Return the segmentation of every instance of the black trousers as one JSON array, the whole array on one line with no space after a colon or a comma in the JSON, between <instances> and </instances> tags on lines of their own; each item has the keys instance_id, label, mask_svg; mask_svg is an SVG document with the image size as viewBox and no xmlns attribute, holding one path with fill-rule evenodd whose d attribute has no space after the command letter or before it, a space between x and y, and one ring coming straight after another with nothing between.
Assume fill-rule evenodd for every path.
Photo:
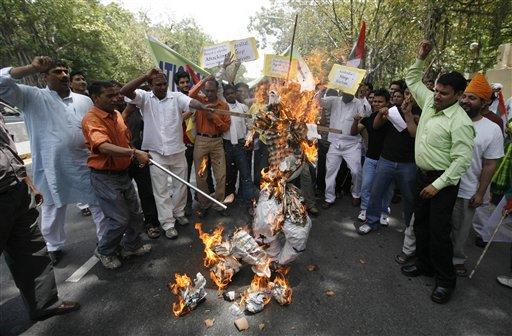
<instances>
[{"instance_id":1,"label":"black trousers","mask_svg":"<svg viewBox=\"0 0 512 336\"><path fill-rule=\"evenodd\" d=\"M326 156L329 149L330 143L325 140L319 140L317 144L318 148L318 159L316 173L316 189L322 193L324 193L326 187L325 183L326 169Z\"/></svg>"},{"instance_id":2,"label":"black trousers","mask_svg":"<svg viewBox=\"0 0 512 336\"><path fill-rule=\"evenodd\" d=\"M138 194L141 204L142 212L143 210L145 228L146 230L152 227L159 227L158 215L156 206L153 194L151 178L150 174L149 165L147 165L144 167L140 168L136 162L132 161L128 171L131 178L135 180L137 187Z\"/></svg>"},{"instance_id":3,"label":"black trousers","mask_svg":"<svg viewBox=\"0 0 512 336\"><path fill-rule=\"evenodd\" d=\"M260 188L261 176L261 172L263 169L268 167L268 161L269 153L267 145L260 141L259 144L259 149L255 150L254 153L254 161L253 165L254 169L254 175L253 179L254 183L258 189Z\"/></svg>"},{"instance_id":4,"label":"black trousers","mask_svg":"<svg viewBox=\"0 0 512 336\"><path fill-rule=\"evenodd\" d=\"M16 284L27 307L31 318L35 318L43 314L44 310L58 301L58 296L54 273L51 261L47 254L46 246L37 223L38 211L33 208L29 208L30 202L30 196L27 185L23 182L19 182L16 186L0 194L0 254L5 251L5 259Z\"/></svg>"},{"instance_id":5,"label":"black trousers","mask_svg":"<svg viewBox=\"0 0 512 336\"><path fill-rule=\"evenodd\" d=\"M430 172L426 174L418 169L417 177L414 212L415 219L414 224L414 232L416 236L416 243L417 267L423 271L434 274L436 279L436 285L450 288L454 288L456 283L456 276L453 265L453 248L451 238L452 225L451 220L452 213L457 197L459 186L449 186L442 189L431 199L424 199L419 196L420 192L440 176L443 172Z\"/></svg>"}]
</instances>

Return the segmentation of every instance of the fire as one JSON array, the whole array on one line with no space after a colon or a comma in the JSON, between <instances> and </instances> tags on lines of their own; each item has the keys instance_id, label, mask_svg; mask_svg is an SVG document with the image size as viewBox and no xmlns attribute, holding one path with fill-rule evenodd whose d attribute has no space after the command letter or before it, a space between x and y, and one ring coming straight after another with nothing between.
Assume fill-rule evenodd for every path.
<instances>
[{"instance_id":1,"label":"fire","mask_svg":"<svg viewBox=\"0 0 512 336\"><path fill-rule=\"evenodd\" d=\"M174 302L172 305L173 314L177 317L185 313L186 313L185 308L186 307L185 302L180 292L185 289L191 285L191 281L190 277L185 274L181 275L177 272L175 275L175 283L171 284L170 288L173 294L177 295L178 302Z\"/></svg>"},{"instance_id":2,"label":"fire","mask_svg":"<svg viewBox=\"0 0 512 336\"><path fill-rule=\"evenodd\" d=\"M317 147L315 142L311 142L311 143L305 140L304 140L300 142L300 145L306 158L308 162L313 163L311 164L316 165L317 159Z\"/></svg>"},{"instance_id":3,"label":"fire","mask_svg":"<svg viewBox=\"0 0 512 336\"><path fill-rule=\"evenodd\" d=\"M224 229L221 225L215 228L212 234L208 234L202 230L202 223L196 223L195 228L198 232L199 236L202 241L204 245L205 258L204 259L204 267L212 267L222 259L213 251L213 247L222 244L222 234Z\"/></svg>"},{"instance_id":4,"label":"fire","mask_svg":"<svg viewBox=\"0 0 512 336\"><path fill-rule=\"evenodd\" d=\"M269 283L268 278L259 276L255 274L251 283L249 287L242 293L240 301L240 306L245 306L249 294L258 292L265 293L269 294ZM266 295L263 302L265 306L271 301L271 295Z\"/></svg>"},{"instance_id":5,"label":"fire","mask_svg":"<svg viewBox=\"0 0 512 336\"><path fill-rule=\"evenodd\" d=\"M198 171L198 175L203 178L207 167L208 161L209 160L208 155L205 155L201 160Z\"/></svg>"},{"instance_id":6,"label":"fire","mask_svg":"<svg viewBox=\"0 0 512 336\"><path fill-rule=\"evenodd\" d=\"M293 291L289 284L288 280L284 276L289 272L289 268L281 268L276 271L276 276L273 281L268 284L272 290L274 297L279 304L284 305L289 305L292 301L292 295Z\"/></svg>"}]
</instances>

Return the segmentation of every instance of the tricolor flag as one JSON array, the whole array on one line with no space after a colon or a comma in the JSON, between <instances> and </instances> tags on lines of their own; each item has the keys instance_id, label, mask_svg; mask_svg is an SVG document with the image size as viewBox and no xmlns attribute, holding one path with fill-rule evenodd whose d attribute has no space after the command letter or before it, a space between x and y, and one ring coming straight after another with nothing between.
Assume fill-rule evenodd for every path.
<instances>
[{"instance_id":1,"label":"tricolor flag","mask_svg":"<svg viewBox=\"0 0 512 336\"><path fill-rule=\"evenodd\" d=\"M166 75L168 79L170 87L172 91L177 91L177 88L174 82L174 76L179 70L183 70L189 73L194 84L200 81L200 76L206 76L210 73L193 62L189 60L171 48L160 42L155 38L151 36L147 36L148 43L156 64Z\"/></svg>"},{"instance_id":2,"label":"tricolor flag","mask_svg":"<svg viewBox=\"0 0 512 336\"><path fill-rule=\"evenodd\" d=\"M366 26L364 20L361 25L360 31L357 40L352 49L348 57L347 64L349 66L359 68L361 64L364 57L365 47L365 36Z\"/></svg>"},{"instance_id":3,"label":"tricolor flag","mask_svg":"<svg viewBox=\"0 0 512 336\"><path fill-rule=\"evenodd\" d=\"M315 80L313 75L311 71L305 61L299 53L293 50L293 58L298 61L297 72L297 76L296 80L301 86L301 91L313 91L315 88ZM289 56L291 47L289 47L281 56Z\"/></svg>"}]
</instances>

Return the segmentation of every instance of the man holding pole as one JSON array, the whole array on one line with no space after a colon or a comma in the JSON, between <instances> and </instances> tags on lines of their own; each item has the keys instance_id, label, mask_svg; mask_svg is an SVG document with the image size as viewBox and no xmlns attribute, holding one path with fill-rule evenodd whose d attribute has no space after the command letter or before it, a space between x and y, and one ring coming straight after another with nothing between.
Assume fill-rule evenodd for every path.
<instances>
[{"instance_id":1,"label":"man holding pole","mask_svg":"<svg viewBox=\"0 0 512 336\"><path fill-rule=\"evenodd\" d=\"M466 87L466 80L460 73L454 72L441 75L436 82L435 91L431 92L421 81L424 61L431 50L431 42L423 41L420 45L417 61L409 68L406 77L406 82L415 100L422 109L421 117L417 128L415 142L415 160L418 168L414 211L415 217L414 230L416 237L416 251L417 259L416 264L402 267L402 273L407 276L415 277L420 275L435 276L436 284L431 296L432 301L439 303L448 302L455 287L456 277L452 261L453 253L451 238L452 225L451 216L457 197L459 180L470 164L475 133L472 121L458 103Z\"/></svg>"},{"instance_id":2,"label":"man holding pole","mask_svg":"<svg viewBox=\"0 0 512 336\"><path fill-rule=\"evenodd\" d=\"M183 141L183 130L182 126L183 120L190 112L190 108L206 108L199 101L192 99L180 92L172 92L168 90L168 81L164 74L156 69L152 69L146 74L127 83L119 92L127 97L126 101L139 107L144 117L144 134L141 149L149 152L153 159L183 179L187 180L187 161L185 155L186 146ZM157 167L151 166L150 170L154 196L158 213L158 217L167 238L174 239L179 235L174 224L186 225L190 222L185 216L185 209L187 201L187 187L182 183L174 180L171 187L168 182L168 175ZM152 91L148 92L137 88L145 82L149 83Z\"/></svg>"},{"instance_id":3,"label":"man holding pole","mask_svg":"<svg viewBox=\"0 0 512 336\"><path fill-rule=\"evenodd\" d=\"M137 159L141 167L149 163L148 153L130 147L130 133L120 113L115 110L122 98L119 92L119 87L111 81L95 81L89 87L94 106L82 120L83 134L90 153L87 163L91 171L91 183L106 219L106 232L99 242L95 253L105 268L112 269L120 267L121 263L117 255L119 245L122 245L121 256L126 257L134 255L142 255L150 252L151 245L142 243L139 232L143 225L143 217L138 198L131 178L128 173L128 169L133 158Z\"/></svg>"}]
</instances>

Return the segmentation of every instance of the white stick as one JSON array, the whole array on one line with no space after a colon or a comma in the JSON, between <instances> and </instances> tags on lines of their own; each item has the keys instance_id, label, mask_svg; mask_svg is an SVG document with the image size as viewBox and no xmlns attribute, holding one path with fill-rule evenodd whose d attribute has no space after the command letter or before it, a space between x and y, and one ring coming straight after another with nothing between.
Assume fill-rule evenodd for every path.
<instances>
[{"instance_id":1,"label":"white stick","mask_svg":"<svg viewBox=\"0 0 512 336\"><path fill-rule=\"evenodd\" d=\"M469 279L471 279L479 265L487 251L491 244L495 236L498 231L504 220L508 215L507 211L503 216L502 216L500 221L494 230L493 234L492 235L486 245L474 268L469 276Z\"/></svg>"},{"instance_id":2,"label":"white stick","mask_svg":"<svg viewBox=\"0 0 512 336\"><path fill-rule=\"evenodd\" d=\"M200 193L211 201L222 207L224 210L227 209L227 206L196 187L167 169L152 159L149 159L150 163L154 165L174 178L183 183L189 187Z\"/></svg>"}]
</instances>

